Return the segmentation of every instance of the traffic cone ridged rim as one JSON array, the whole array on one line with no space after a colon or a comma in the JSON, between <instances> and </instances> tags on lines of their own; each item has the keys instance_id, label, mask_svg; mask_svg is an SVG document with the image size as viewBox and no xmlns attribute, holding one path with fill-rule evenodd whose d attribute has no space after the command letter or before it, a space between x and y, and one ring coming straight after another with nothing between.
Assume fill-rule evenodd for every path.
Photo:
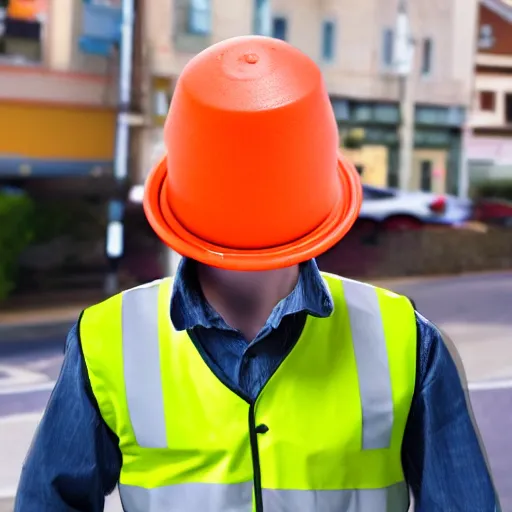
<instances>
[{"instance_id":1,"label":"traffic cone ridged rim","mask_svg":"<svg viewBox=\"0 0 512 512\"><path fill-rule=\"evenodd\" d=\"M246 271L263 271L291 266L311 259L321 254L333 246L346 235L358 217L362 201L362 189L359 175L352 163L338 151L338 171L340 190L339 198L324 221L312 231L298 240L292 240L283 245L262 249L239 250L215 245L199 238L183 227L173 212L168 200L167 173L167 154L163 157L150 173L146 183L143 204L144 210L149 223L155 232L164 243L183 256L188 257L210 266L231 270Z\"/></svg>"}]
</instances>

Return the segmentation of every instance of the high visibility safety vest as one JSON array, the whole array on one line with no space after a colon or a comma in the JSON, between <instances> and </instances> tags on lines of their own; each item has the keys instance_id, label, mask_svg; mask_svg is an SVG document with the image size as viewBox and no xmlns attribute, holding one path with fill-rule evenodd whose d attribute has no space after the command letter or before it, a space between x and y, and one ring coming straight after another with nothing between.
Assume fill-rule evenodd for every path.
<instances>
[{"instance_id":1,"label":"high visibility safety vest","mask_svg":"<svg viewBox=\"0 0 512 512\"><path fill-rule=\"evenodd\" d=\"M79 331L90 382L103 419L118 438L123 461L119 485L124 510L134 512L406 512L410 501L401 463L401 445L415 385L416 363L416 325L412 306L407 298L358 282L323 274L334 300L334 313L328 318L308 317L299 339L254 401L239 395L210 370L187 333L174 330L169 313L172 284L169 278L129 290L83 312Z\"/></svg>"}]
</instances>

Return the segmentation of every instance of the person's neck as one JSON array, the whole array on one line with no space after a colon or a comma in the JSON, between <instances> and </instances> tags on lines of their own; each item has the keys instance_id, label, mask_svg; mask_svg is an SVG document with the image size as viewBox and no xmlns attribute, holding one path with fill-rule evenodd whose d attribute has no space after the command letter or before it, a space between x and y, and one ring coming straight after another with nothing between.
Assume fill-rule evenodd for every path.
<instances>
[{"instance_id":1,"label":"person's neck","mask_svg":"<svg viewBox=\"0 0 512 512\"><path fill-rule=\"evenodd\" d=\"M299 267L295 266L271 271L253 272L227 271L198 264L198 278L203 294L208 302L222 317L228 325L242 332L245 338L249 341L253 340L265 324L275 306L283 299L290 294L295 287L299 276Z\"/></svg>"}]
</instances>

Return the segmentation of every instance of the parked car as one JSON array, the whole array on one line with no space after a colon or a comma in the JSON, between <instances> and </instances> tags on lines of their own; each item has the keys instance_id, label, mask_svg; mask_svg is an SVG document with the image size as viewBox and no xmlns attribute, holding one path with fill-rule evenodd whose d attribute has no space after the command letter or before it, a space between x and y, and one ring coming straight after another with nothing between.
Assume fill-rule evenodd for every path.
<instances>
[{"instance_id":1,"label":"parked car","mask_svg":"<svg viewBox=\"0 0 512 512\"><path fill-rule=\"evenodd\" d=\"M512 227L512 201L500 199L486 198L477 200L474 209L474 216L475 220L488 224L505 227Z\"/></svg>"},{"instance_id":2,"label":"parked car","mask_svg":"<svg viewBox=\"0 0 512 512\"><path fill-rule=\"evenodd\" d=\"M404 191L390 188L380 188L367 185L363 185L363 202L359 218L364 221L379 224L387 230L400 230L417 229L427 225L444 225L459 226L470 220L472 215L472 201L448 195L441 195L432 193Z\"/></svg>"}]
</instances>

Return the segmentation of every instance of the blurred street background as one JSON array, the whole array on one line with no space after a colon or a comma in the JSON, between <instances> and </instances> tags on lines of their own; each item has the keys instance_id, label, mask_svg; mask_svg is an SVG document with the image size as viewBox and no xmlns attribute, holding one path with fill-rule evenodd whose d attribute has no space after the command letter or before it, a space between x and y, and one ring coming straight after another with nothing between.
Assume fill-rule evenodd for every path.
<instances>
[{"instance_id":1,"label":"blurred street background","mask_svg":"<svg viewBox=\"0 0 512 512\"><path fill-rule=\"evenodd\" d=\"M473 406L489 454L504 512L512 512L512 283L512 0L125 0L0 0L0 512L10 512L23 459L59 372L66 333L83 308L119 290L173 273L180 258L162 245L146 223L141 202L148 171L165 155L162 129L177 78L191 57L211 44L233 36L259 34L284 39L308 54L321 67L339 128L340 150L356 164L365 191L361 215L350 235L317 260L323 270L367 281L405 294L414 300L418 310L445 330L457 344L467 372ZM109 511L121 510L114 496Z\"/></svg>"}]
</instances>

